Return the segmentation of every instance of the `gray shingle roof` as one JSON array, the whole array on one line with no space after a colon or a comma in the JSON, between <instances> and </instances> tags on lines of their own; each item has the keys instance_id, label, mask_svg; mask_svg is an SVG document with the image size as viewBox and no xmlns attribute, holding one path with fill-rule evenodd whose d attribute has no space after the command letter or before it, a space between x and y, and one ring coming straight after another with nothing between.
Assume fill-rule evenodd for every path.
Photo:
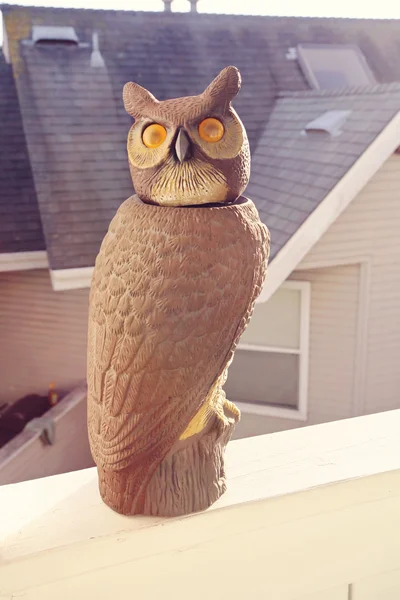
<instances>
[{"instance_id":1,"label":"gray shingle roof","mask_svg":"<svg viewBox=\"0 0 400 600\"><path fill-rule=\"evenodd\" d=\"M268 224L272 239L271 258L275 256L305 220L340 180L400 109L400 84L390 84L355 90L295 93L279 99L260 140L252 162L252 176L247 193L257 205L262 219ZM335 137L317 133L301 134L308 123L330 110L351 111L343 127L341 134Z\"/></svg>"},{"instance_id":2,"label":"gray shingle roof","mask_svg":"<svg viewBox=\"0 0 400 600\"><path fill-rule=\"evenodd\" d=\"M51 267L57 269L92 265L110 219L121 202L132 193L125 147L130 120L122 107L121 90L126 81L133 80L147 87L160 99L199 93L223 66L235 63L243 74L243 87L235 105L247 129L254 154L279 92L307 89L307 84L297 62L286 58L288 48L302 42L355 43L360 46L378 82L400 81L400 46L398 42L399 23L391 21L366 21L323 19L293 19L194 14L126 12L35 8L3 6L16 83ZM79 39L88 47L31 47L24 42L31 34L31 24L75 26ZM99 31L99 44L106 67L94 69L90 65L92 31ZM262 186L256 157L252 182ZM283 228L288 236L298 218L290 226L281 213ZM264 195L255 194L257 202L260 196L262 213L266 216ZM288 99L279 101L279 109Z\"/></svg>"},{"instance_id":3,"label":"gray shingle roof","mask_svg":"<svg viewBox=\"0 0 400 600\"><path fill-rule=\"evenodd\" d=\"M42 218L51 267L57 269L92 265L110 220L121 202L133 193L126 155L126 138L131 121L122 105L122 87L126 81L134 80L147 87L160 99L197 93L204 89L221 68L232 62L242 69L247 85L236 105L245 121L253 144L274 101L274 85L267 69L262 79L254 66L260 57L267 64L267 56L260 51L258 42L249 43L249 32L242 26L225 30L223 22L174 19L174 14L119 13L101 12L32 10L32 15L43 14L49 22L75 24L80 40L90 43L94 26L99 30L100 46L106 67L94 69L90 65L91 48L40 46L33 47L18 42L15 49L16 81Z\"/></svg>"},{"instance_id":4,"label":"gray shingle roof","mask_svg":"<svg viewBox=\"0 0 400 600\"><path fill-rule=\"evenodd\" d=\"M0 50L0 253L45 250L45 244L30 164L16 91L11 68L5 61Z\"/></svg>"}]
</instances>

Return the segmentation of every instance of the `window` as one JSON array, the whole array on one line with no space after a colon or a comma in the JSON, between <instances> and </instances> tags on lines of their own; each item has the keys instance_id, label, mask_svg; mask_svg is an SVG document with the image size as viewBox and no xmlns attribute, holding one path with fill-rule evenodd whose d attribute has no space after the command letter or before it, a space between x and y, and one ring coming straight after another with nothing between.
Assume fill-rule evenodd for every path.
<instances>
[{"instance_id":1,"label":"window","mask_svg":"<svg viewBox=\"0 0 400 600\"><path fill-rule=\"evenodd\" d=\"M252 318L240 341L233 361L229 369L228 378L225 387L227 398L238 403L242 411L291 418L305 419L307 411L308 355L310 286L308 282L289 281L283 284L267 302L257 304Z\"/></svg>"},{"instance_id":2,"label":"window","mask_svg":"<svg viewBox=\"0 0 400 600\"><path fill-rule=\"evenodd\" d=\"M79 41L74 27L66 26L42 26L34 25L32 29L32 40L34 44L50 44L78 45Z\"/></svg>"},{"instance_id":3,"label":"window","mask_svg":"<svg viewBox=\"0 0 400 600\"><path fill-rule=\"evenodd\" d=\"M364 56L358 47L353 45L300 44L297 49L299 62L305 76L311 86L316 89L331 89L344 87L361 86L377 83L370 69Z\"/></svg>"}]
</instances>

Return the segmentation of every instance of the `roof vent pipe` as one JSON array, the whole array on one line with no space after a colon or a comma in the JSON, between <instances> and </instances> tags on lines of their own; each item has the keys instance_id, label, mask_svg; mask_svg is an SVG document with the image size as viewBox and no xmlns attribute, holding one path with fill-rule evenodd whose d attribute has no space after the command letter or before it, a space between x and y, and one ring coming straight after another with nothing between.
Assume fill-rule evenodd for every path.
<instances>
[{"instance_id":1,"label":"roof vent pipe","mask_svg":"<svg viewBox=\"0 0 400 600\"><path fill-rule=\"evenodd\" d=\"M310 135L323 134L335 137L341 134L346 122L352 111L348 110L332 110L324 113L320 116L306 125L301 135Z\"/></svg>"},{"instance_id":2,"label":"roof vent pipe","mask_svg":"<svg viewBox=\"0 0 400 600\"><path fill-rule=\"evenodd\" d=\"M198 0L189 0L190 4L190 12L193 13L197 13L197 6Z\"/></svg>"},{"instance_id":3,"label":"roof vent pipe","mask_svg":"<svg viewBox=\"0 0 400 600\"><path fill-rule=\"evenodd\" d=\"M92 32L92 50L90 62L92 68L101 68L105 66L104 60L100 52L99 45L99 36L97 31Z\"/></svg>"},{"instance_id":4,"label":"roof vent pipe","mask_svg":"<svg viewBox=\"0 0 400 600\"><path fill-rule=\"evenodd\" d=\"M172 2L174 0L163 0L164 4L164 12L171 12L171 8Z\"/></svg>"}]
</instances>

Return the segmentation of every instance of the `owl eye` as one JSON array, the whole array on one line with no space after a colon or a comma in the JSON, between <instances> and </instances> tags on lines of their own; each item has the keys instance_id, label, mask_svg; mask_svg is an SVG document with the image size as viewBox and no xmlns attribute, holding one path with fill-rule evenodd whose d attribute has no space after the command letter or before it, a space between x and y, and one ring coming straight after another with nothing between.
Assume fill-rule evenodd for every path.
<instances>
[{"instance_id":1,"label":"owl eye","mask_svg":"<svg viewBox=\"0 0 400 600\"><path fill-rule=\"evenodd\" d=\"M165 128L161 124L154 123L145 128L142 134L142 139L145 146L149 148L156 148L160 146L165 140L167 136L167 132Z\"/></svg>"},{"instance_id":2,"label":"owl eye","mask_svg":"<svg viewBox=\"0 0 400 600\"><path fill-rule=\"evenodd\" d=\"M224 134L224 126L221 121L215 118L210 117L203 120L199 125L198 129L200 137L205 141L212 143L217 142L221 140Z\"/></svg>"}]
</instances>

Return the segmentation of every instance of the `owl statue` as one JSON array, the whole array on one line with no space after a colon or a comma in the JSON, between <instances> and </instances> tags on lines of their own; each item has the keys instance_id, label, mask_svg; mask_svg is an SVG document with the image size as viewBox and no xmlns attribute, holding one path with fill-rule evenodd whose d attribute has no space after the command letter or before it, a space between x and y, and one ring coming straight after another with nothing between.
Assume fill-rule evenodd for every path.
<instances>
[{"instance_id":1,"label":"owl statue","mask_svg":"<svg viewBox=\"0 0 400 600\"><path fill-rule=\"evenodd\" d=\"M124 106L135 121L129 132L127 147L131 174L136 194L123 203L112 220L97 257L91 286L88 335L88 427L91 450L98 469L99 489L104 502L114 510L126 515L140 514L174 516L203 510L216 501L225 490L224 450L241 413L226 397L223 388L236 345L248 322L264 281L269 253L269 232L260 221L254 203L242 196L249 179L250 155L246 132L231 103L241 86L240 72L234 67L226 67L201 95L160 101L144 88L134 83L126 83L123 93Z\"/></svg>"}]
</instances>

